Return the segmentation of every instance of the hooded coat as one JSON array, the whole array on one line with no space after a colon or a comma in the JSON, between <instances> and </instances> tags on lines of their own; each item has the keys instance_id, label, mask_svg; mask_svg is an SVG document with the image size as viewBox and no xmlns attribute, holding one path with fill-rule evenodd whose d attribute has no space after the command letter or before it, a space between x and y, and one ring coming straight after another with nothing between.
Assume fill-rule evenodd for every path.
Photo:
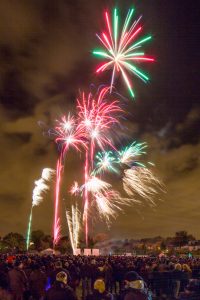
<instances>
[{"instance_id":1,"label":"hooded coat","mask_svg":"<svg viewBox=\"0 0 200 300\"><path fill-rule=\"evenodd\" d=\"M148 294L145 289L145 284L141 277L135 272L131 271L133 272L128 272L125 276L125 280L127 283L127 288L123 291L121 295L120 300L148 300L149 298Z\"/></svg>"},{"instance_id":2,"label":"hooded coat","mask_svg":"<svg viewBox=\"0 0 200 300\"><path fill-rule=\"evenodd\" d=\"M77 300L77 298L74 293L72 289L68 286L65 286L61 283L57 281L56 281L52 287L47 291L45 296L44 299L45 300Z\"/></svg>"}]
</instances>

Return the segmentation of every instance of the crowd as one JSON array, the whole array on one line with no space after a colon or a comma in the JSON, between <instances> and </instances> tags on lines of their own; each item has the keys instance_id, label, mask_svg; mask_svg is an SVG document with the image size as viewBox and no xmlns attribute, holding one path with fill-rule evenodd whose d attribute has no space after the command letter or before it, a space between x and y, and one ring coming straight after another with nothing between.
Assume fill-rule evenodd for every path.
<instances>
[{"instance_id":1,"label":"crowd","mask_svg":"<svg viewBox=\"0 0 200 300\"><path fill-rule=\"evenodd\" d=\"M9 255L0 255L0 300L75 300L79 299L86 300L144 300L161 299L200 300L200 259L196 258L180 258L172 257L168 258L148 257L105 256L94 257L78 256L59 256L19 255L15 256Z\"/></svg>"}]
</instances>

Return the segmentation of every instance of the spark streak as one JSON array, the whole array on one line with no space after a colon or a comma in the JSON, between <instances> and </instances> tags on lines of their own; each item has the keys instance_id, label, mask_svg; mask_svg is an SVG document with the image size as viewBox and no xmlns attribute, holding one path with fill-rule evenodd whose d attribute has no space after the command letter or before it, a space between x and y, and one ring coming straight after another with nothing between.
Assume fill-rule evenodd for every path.
<instances>
[{"instance_id":1,"label":"spark streak","mask_svg":"<svg viewBox=\"0 0 200 300\"><path fill-rule=\"evenodd\" d=\"M161 184L159 180L148 168L142 167L132 167L132 168L124 170L123 185L125 191L128 195L130 197L135 197L139 196L143 198L144 200L149 202L150 204L154 206L155 204L153 198L158 192L158 187L161 187Z\"/></svg>"},{"instance_id":2,"label":"spark streak","mask_svg":"<svg viewBox=\"0 0 200 300\"><path fill-rule=\"evenodd\" d=\"M71 215L70 212L66 210L66 216L69 232L70 240L73 251L74 256L75 254L75 249L79 248L78 247L79 242L80 226L81 214L78 208L77 203L76 206L72 205L71 210Z\"/></svg>"},{"instance_id":3,"label":"spark streak","mask_svg":"<svg viewBox=\"0 0 200 300\"><path fill-rule=\"evenodd\" d=\"M33 207L37 206L41 203L43 199L43 195L49 190L49 186L48 184L51 180L55 174L55 170L54 170L50 168L45 168L42 170L42 174L40 179L35 181L35 186L33 190L32 199L32 203L31 210L29 218L27 233L26 244L27 251L29 249L30 243L30 238L32 221Z\"/></svg>"}]
</instances>

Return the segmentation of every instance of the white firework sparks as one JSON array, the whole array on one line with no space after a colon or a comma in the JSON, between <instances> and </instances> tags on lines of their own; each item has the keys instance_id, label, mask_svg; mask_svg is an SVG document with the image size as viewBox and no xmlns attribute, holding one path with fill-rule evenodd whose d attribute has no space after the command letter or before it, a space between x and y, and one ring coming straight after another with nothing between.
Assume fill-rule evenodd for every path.
<instances>
[{"instance_id":1,"label":"white firework sparks","mask_svg":"<svg viewBox=\"0 0 200 300\"><path fill-rule=\"evenodd\" d=\"M144 200L148 201L153 205L155 205L153 198L157 193L158 195L158 187L161 187L161 184L159 180L149 169L141 167L132 167L134 168L124 170L123 185L123 187L125 191L128 195L130 197L141 196Z\"/></svg>"},{"instance_id":2,"label":"white firework sparks","mask_svg":"<svg viewBox=\"0 0 200 300\"><path fill-rule=\"evenodd\" d=\"M69 232L70 240L73 251L73 254L75 254L75 249L79 248L78 247L79 242L80 228L81 214L78 208L77 203L76 206L72 205L71 210L71 214L70 212L66 210L66 216Z\"/></svg>"},{"instance_id":3,"label":"white firework sparks","mask_svg":"<svg viewBox=\"0 0 200 300\"><path fill-rule=\"evenodd\" d=\"M55 176L56 172L54 169L48 168L44 168L42 172L42 174L41 178L46 181L49 181Z\"/></svg>"}]
</instances>

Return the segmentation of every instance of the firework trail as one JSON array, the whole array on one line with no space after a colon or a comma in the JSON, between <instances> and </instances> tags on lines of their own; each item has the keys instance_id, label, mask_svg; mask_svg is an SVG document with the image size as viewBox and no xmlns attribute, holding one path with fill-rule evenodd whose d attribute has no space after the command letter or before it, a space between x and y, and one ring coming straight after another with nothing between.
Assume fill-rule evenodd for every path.
<instances>
[{"instance_id":1,"label":"firework trail","mask_svg":"<svg viewBox=\"0 0 200 300\"><path fill-rule=\"evenodd\" d=\"M85 201L84 206L84 213L83 215L85 223L85 236L86 246L88 246L88 209L89 203L88 190L89 189L85 188L84 193L84 197ZM85 156L85 160L84 175L84 179L86 183L88 180L89 166L89 162L88 155L89 157L88 149L86 149Z\"/></svg>"},{"instance_id":2,"label":"firework trail","mask_svg":"<svg viewBox=\"0 0 200 300\"><path fill-rule=\"evenodd\" d=\"M116 115L122 112L122 110L119 105L119 101L115 100L108 102L107 98L110 90L110 88L106 87L100 89L96 95L90 93L86 95L82 92L80 99L77 99L77 106L78 116L80 121L79 128L84 131L87 138L88 144L85 154L85 158L84 177L85 183L88 181L90 172L93 168L94 154L96 145L100 147L103 151L105 147L108 144L111 148L115 148L109 136L109 131L112 125L120 123ZM88 191L85 187L84 192L84 211L83 216L85 224L85 232L86 246L88 243L88 220L89 198Z\"/></svg>"},{"instance_id":3,"label":"firework trail","mask_svg":"<svg viewBox=\"0 0 200 300\"><path fill-rule=\"evenodd\" d=\"M75 149L79 152L81 147L86 148L85 134L83 130L80 126L77 126L77 122L76 118L69 113L67 117L63 116L60 121L57 121L57 124L52 134L56 136L55 141L61 149L59 159L57 160L56 177L55 201L54 208L54 220L53 233L54 239L53 241L54 247L58 242L60 238L61 224L60 225L59 210L60 189L62 173L64 169L64 161L66 154L70 147Z\"/></svg>"},{"instance_id":4,"label":"firework trail","mask_svg":"<svg viewBox=\"0 0 200 300\"><path fill-rule=\"evenodd\" d=\"M77 195L79 192L79 187L78 182L75 181L73 185L71 186L70 191L69 191L71 195Z\"/></svg>"},{"instance_id":5,"label":"firework trail","mask_svg":"<svg viewBox=\"0 0 200 300\"><path fill-rule=\"evenodd\" d=\"M112 198L108 199L108 191L112 192L111 191L112 185L94 176L93 176L88 179L88 181L80 188L85 191L86 191L91 194L92 198L92 201L95 202L97 208L99 212L99 215L102 216L106 217L107 221L109 218L109 216L114 214L114 210L112 206L110 205L109 204L109 200Z\"/></svg>"},{"instance_id":6,"label":"firework trail","mask_svg":"<svg viewBox=\"0 0 200 300\"><path fill-rule=\"evenodd\" d=\"M109 190L112 186L112 185L94 176L90 177L86 183L80 188L85 190L85 189L89 192L93 193L94 194L100 192Z\"/></svg>"},{"instance_id":7,"label":"firework trail","mask_svg":"<svg viewBox=\"0 0 200 300\"><path fill-rule=\"evenodd\" d=\"M49 187L46 183L41 177L39 180L35 181L35 187L33 191L32 200L32 206L36 206L40 204L43 199L43 193L47 192L49 188Z\"/></svg>"},{"instance_id":8,"label":"firework trail","mask_svg":"<svg viewBox=\"0 0 200 300\"><path fill-rule=\"evenodd\" d=\"M56 180L55 197L55 203L54 220L54 235L53 244L55 248L55 244L56 245L60 238L61 225L60 224L60 219L58 215L59 213L59 203L60 189L61 179L62 165L60 157L57 161L56 174Z\"/></svg>"},{"instance_id":9,"label":"firework trail","mask_svg":"<svg viewBox=\"0 0 200 300\"><path fill-rule=\"evenodd\" d=\"M39 180L35 181L35 186L33 190L32 199L32 203L30 215L28 225L27 235L26 242L26 246L27 250L28 250L30 243L30 235L31 231L32 219L33 207L36 206L37 206L42 202L44 193L46 193L49 189L48 183L51 181L55 174L55 170L54 170L50 168L44 168L42 172L41 178Z\"/></svg>"},{"instance_id":10,"label":"firework trail","mask_svg":"<svg viewBox=\"0 0 200 300\"><path fill-rule=\"evenodd\" d=\"M80 189L80 191L87 190L90 194L92 199L91 204L91 206L95 206L101 219L104 219L109 226L110 222L111 222L111 218L116 218L118 211L122 211L122 206L129 205L134 202L136 203L140 203L140 201L135 200L127 198L121 196L120 193L113 189L112 185L111 184L107 182L102 180L95 176L91 176L88 180Z\"/></svg>"},{"instance_id":11,"label":"firework trail","mask_svg":"<svg viewBox=\"0 0 200 300\"><path fill-rule=\"evenodd\" d=\"M144 167L132 167L132 168L124 170L123 183L123 187L125 191L129 197L134 197L139 195L141 197L150 203L150 204L155 205L155 203L153 199L153 196L158 193L158 187L161 187L161 184L157 177L153 175L153 173L148 168Z\"/></svg>"},{"instance_id":12,"label":"firework trail","mask_svg":"<svg viewBox=\"0 0 200 300\"><path fill-rule=\"evenodd\" d=\"M77 203L76 206L72 205L71 210L71 215L70 212L66 210L66 216L69 232L70 240L73 251L73 254L75 254L75 249L79 248L78 247L79 241L80 228L81 214L78 208Z\"/></svg>"},{"instance_id":13,"label":"firework trail","mask_svg":"<svg viewBox=\"0 0 200 300\"><path fill-rule=\"evenodd\" d=\"M26 247L27 251L28 251L30 244L30 235L31 231L32 219L32 215L33 207L32 205L30 214L29 219L27 232L26 243Z\"/></svg>"},{"instance_id":14,"label":"firework trail","mask_svg":"<svg viewBox=\"0 0 200 300\"><path fill-rule=\"evenodd\" d=\"M47 181L47 182L52 180L53 177L54 179L55 174L55 170L50 168L45 168L42 170L42 174L41 178L45 181Z\"/></svg>"},{"instance_id":15,"label":"firework trail","mask_svg":"<svg viewBox=\"0 0 200 300\"><path fill-rule=\"evenodd\" d=\"M141 164L135 159L142 155L147 153L143 150L147 148L147 144L145 143L141 143L133 142L133 143L125 147L125 148L118 152L119 159L119 163L126 165L130 167L131 166L135 163L136 164Z\"/></svg>"},{"instance_id":16,"label":"firework trail","mask_svg":"<svg viewBox=\"0 0 200 300\"><path fill-rule=\"evenodd\" d=\"M151 57L145 56L145 53L142 51L138 51L145 42L149 41L152 37L149 35L137 40L136 39L142 30L142 26L139 24L142 17L140 16L135 22L131 23L131 20L134 12L134 8L129 10L123 26L122 30L119 29L119 16L118 11L115 7L113 15L113 28L111 27L111 23L109 14L106 10L105 14L106 32L102 32L102 34L97 36L105 50L94 50L93 54L107 61L97 68L96 73L102 72L109 69L112 69L112 73L111 82L110 86L112 91L113 86L117 71L121 73L124 81L129 91L131 96L134 97L134 94L131 82L128 76L127 72L132 73L139 78L145 82L149 80L148 76L138 69L135 64L143 62L152 62L155 60Z\"/></svg>"}]
</instances>

